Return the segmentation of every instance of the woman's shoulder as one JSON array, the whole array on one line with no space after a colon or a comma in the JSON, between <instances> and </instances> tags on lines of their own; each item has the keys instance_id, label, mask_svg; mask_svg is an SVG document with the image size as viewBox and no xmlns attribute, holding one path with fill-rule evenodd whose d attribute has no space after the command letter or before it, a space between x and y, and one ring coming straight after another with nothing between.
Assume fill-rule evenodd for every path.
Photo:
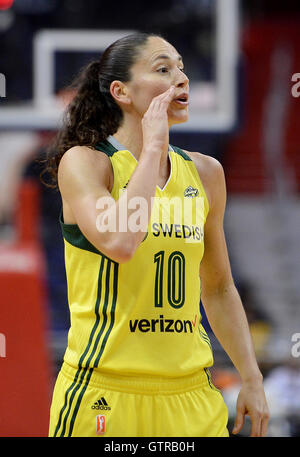
<instances>
[{"instance_id":1,"label":"woman's shoulder","mask_svg":"<svg viewBox=\"0 0 300 457\"><path fill-rule=\"evenodd\" d=\"M69 166L71 163L75 166L92 166L97 168L101 165L105 164L105 163L109 164L110 162L109 158L105 152L94 148L89 146L81 145L77 145L68 149L63 155L60 162L60 166L67 162Z\"/></svg>"},{"instance_id":2,"label":"woman's shoulder","mask_svg":"<svg viewBox=\"0 0 300 457\"><path fill-rule=\"evenodd\" d=\"M223 169L223 168L220 162L215 158L211 156L198 152L183 150L194 163L198 171L207 173L211 174L220 173Z\"/></svg>"},{"instance_id":3,"label":"woman's shoulder","mask_svg":"<svg viewBox=\"0 0 300 457\"><path fill-rule=\"evenodd\" d=\"M198 152L183 150L194 163L205 190L210 203L214 197L216 190L220 188L220 186L224 187L225 180L224 171L222 164L215 158L211 156Z\"/></svg>"},{"instance_id":4,"label":"woman's shoulder","mask_svg":"<svg viewBox=\"0 0 300 457\"><path fill-rule=\"evenodd\" d=\"M112 166L109 157L103 152L88 146L81 146L73 146L64 153L60 161L58 169L58 177L59 183L70 183L78 180L83 181L88 181L90 182L94 180L100 183L102 182L109 183L112 178Z\"/></svg>"},{"instance_id":5,"label":"woman's shoulder","mask_svg":"<svg viewBox=\"0 0 300 457\"><path fill-rule=\"evenodd\" d=\"M215 180L223 179L224 175L223 165L215 158L211 156L199 152L195 152L184 150L184 152L188 155L195 165L201 179L209 183Z\"/></svg>"}]
</instances>

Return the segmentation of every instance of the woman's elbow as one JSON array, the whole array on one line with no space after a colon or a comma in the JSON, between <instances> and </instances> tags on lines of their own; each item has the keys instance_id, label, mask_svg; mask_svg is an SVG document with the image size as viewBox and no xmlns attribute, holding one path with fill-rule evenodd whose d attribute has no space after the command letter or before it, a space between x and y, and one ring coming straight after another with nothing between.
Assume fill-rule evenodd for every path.
<instances>
[{"instance_id":1,"label":"woman's elbow","mask_svg":"<svg viewBox=\"0 0 300 457\"><path fill-rule=\"evenodd\" d=\"M108 257L114 261L121 264L129 262L132 258L134 254L135 250L133 246L132 246L130 242L125 242L121 243L118 241L116 242L110 243L110 245L105 247L104 250L102 247L102 252Z\"/></svg>"}]
</instances>

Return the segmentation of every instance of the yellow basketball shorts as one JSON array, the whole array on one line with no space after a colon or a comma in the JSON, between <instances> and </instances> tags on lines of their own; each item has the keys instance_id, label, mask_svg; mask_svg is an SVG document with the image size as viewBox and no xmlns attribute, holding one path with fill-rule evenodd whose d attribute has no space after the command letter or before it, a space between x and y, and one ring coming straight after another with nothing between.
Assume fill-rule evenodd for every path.
<instances>
[{"instance_id":1,"label":"yellow basketball shorts","mask_svg":"<svg viewBox=\"0 0 300 457\"><path fill-rule=\"evenodd\" d=\"M205 369L194 375L177 378L163 378L105 375L92 369L85 369L77 370L64 363L58 375L54 389L50 415L49 437L56 437L207 437L225 437L229 435L227 429L228 411L221 394L212 384L209 371Z\"/></svg>"}]
</instances>

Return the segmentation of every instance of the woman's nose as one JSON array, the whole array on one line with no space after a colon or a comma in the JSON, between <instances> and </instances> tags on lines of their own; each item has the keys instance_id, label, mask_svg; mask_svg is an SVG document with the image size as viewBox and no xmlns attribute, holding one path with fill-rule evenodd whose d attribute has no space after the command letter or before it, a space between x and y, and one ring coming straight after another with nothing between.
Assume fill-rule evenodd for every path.
<instances>
[{"instance_id":1,"label":"woman's nose","mask_svg":"<svg viewBox=\"0 0 300 457\"><path fill-rule=\"evenodd\" d=\"M180 74L179 75L177 78L177 81L176 86L179 87L184 87L189 85L189 79L185 73L184 73L179 69Z\"/></svg>"}]
</instances>

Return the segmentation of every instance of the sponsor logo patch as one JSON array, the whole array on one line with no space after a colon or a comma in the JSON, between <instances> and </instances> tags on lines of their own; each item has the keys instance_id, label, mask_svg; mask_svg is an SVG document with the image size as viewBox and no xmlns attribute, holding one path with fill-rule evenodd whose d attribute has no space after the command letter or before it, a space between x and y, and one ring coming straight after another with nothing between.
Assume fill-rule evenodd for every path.
<instances>
[{"instance_id":1,"label":"sponsor logo patch","mask_svg":"<svg viewBox=\"0 0 300 457\"><path fill-rule=\"evenodd\" d=\"M193 329L195 329L197 318L196 314L193 320L188 319L184 320L178 319L177 320L164 318L164 315L159 315L159 319L150 319L152 320L144 319L139 319L129 320L129 328L131 333L134 333L138 331L145 333L147 332L158 333L193 333Z\"/></svg>"},{"instance_id":2,"label":"sponsor logo patch","mask_svg":"<svg viewBox=\"0 0 300 457\"><path fill-rule=\"evenodd\" d=\"M106 401L104 397L102 397L94 403L91 408L91 409L102 410L111 410L111 408Z\"/></svg>"},{"instance_id":3,"label":"sponsor logo patch","mask_svg":"<svg viewBox=\"0 0 300 457\"><path fill-rule=\"evenodd\" d=\"M102 415L97 415L96 418L96 431L97 435L101 435L105 434L106 430L106 416Z\"/></svg>"},{"instance_id":4,"label":"sponsor logo patch","mask_svg":"<svg viewBox=\"0 0 300 457\"><path fill-rule=\"evenodd\" d=\"M198 196L199 192L198 189L191 187L193 186L189 186L185 189L184 194L184 196L187 197L192 197L190 198Z\"/></svg>"}]
</instances>

